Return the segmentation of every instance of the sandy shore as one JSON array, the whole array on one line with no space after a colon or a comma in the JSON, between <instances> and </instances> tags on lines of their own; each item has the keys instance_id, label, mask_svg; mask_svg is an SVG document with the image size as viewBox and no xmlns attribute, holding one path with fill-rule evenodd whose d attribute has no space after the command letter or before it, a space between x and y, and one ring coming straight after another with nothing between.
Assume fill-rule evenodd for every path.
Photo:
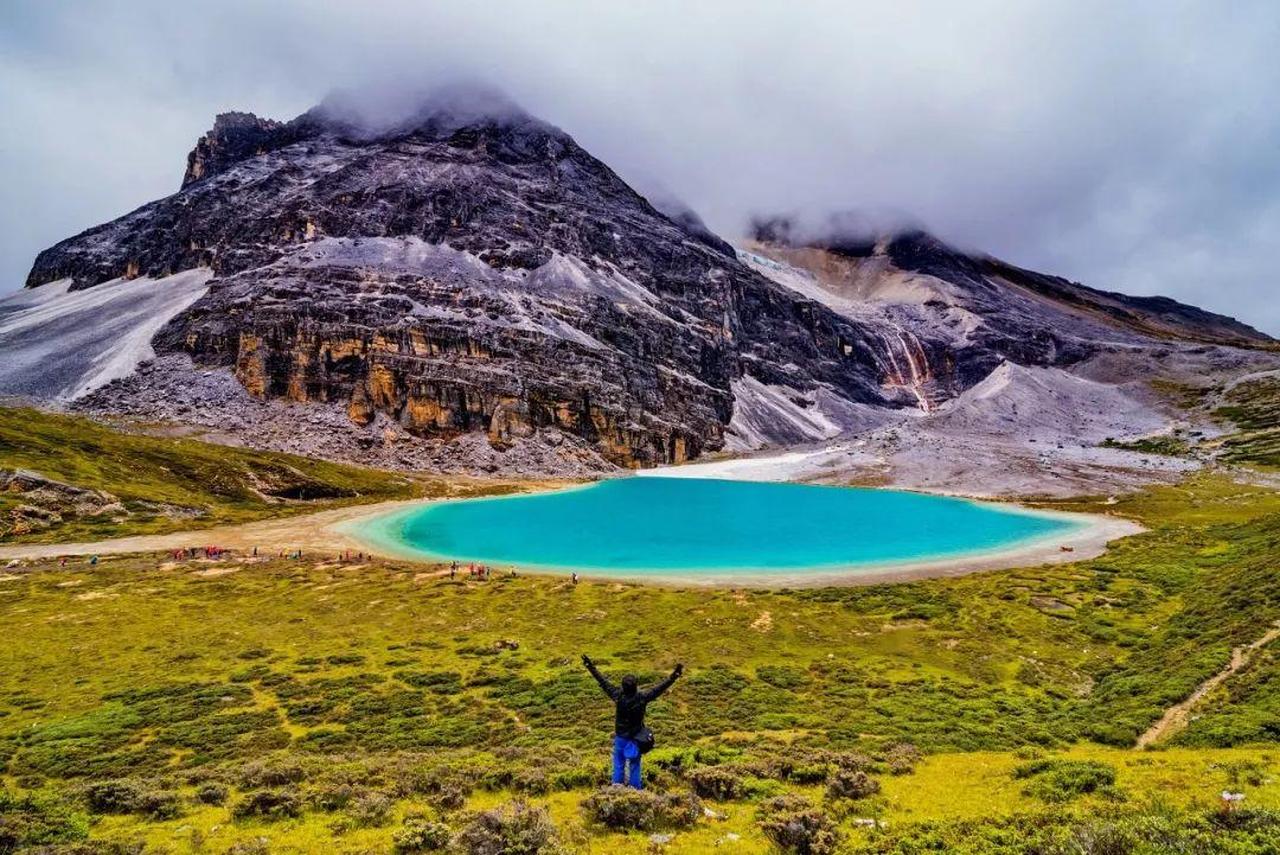
<instances>
[{"instance_id":1,"label":"sandy shore","mask_svg":"<svg viewBox=\"0 0 1280 855\"><path fill-rule=\"evenodd\" d=\"M246 552L256 548L265 555L282 552L333 553L350 550L387 558L428 562L436 560L399 545L385 534L387 517L440 500L409 500L345 507L312 514L170 534L136 536L92 542L57 544L20 544L0 546L0 560L170 551L178 548L211 545ZM583 576L660 585L722 587L789 587L867 584L959 575L978 571L1072 562L1096 557L1104 552L1109 542L1144 530L1132 521L1110 516L1035 510L1031 512L1066 519L1076 524L1073 529L1007 547L956 557L927 559L806 571L721 574L651 575L604 572L581 567ZM724 465L741 461L725 461L720 465L681 467L683 477L748 477L792 463L791 454L771 464L760 459L747 466ZM523 572L565 575L570 568L520 567ZM652 474L674 474L672 470L654 470Z\"/></svg>"},{"instance_id":2,"label":"sandy shore","mask_svg":"<svg viewBox=\"0 0 1280 855\"><path fill-rule=\"evenodd\" d=\"M301 549L305 552L336 552L347 549L371 551L358 540L340 530L339 523L386 514L412 505L421 504L423 500L407 500L346 507L310 514L159 535L142 535L92 542L57 544L26 544L0 545L0 560L65 556L167 551L179 548L213 545L236 550L249 551L255 547L266 553Z\"/></svg>"}]
</instances>

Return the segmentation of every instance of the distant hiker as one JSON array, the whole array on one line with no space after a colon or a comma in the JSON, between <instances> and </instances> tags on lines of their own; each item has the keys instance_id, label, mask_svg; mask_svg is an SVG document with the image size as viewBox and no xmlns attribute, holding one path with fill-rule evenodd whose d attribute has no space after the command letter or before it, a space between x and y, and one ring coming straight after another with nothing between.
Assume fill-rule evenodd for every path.
<instances>
[{"instance_id":1,"label":"distant hiker","mask_svg":"<svg viewBox=\"0 0 1280 855\"><path fill-rule=\"evenodd\" d=\"M643 724L647 705L663 694L683 674L683 664L678 664L668 678L653 687L643 691L638 688L636 677L629 674L623 677L620 687L612 684L600 673L588 656L584 654L581 661L605 693L615 704L615 730L612 754L612 783L628 785L637 789L642 789L641 768L641 756L653 747L653 733Z\"/></svg>"},{"instance_id":2,"label":"distant hiker","mask_svg":"<svg viewBox=\"0 0 1280 855\"><path fill-rule=\"evenodd\" d=\"M579 581L579 577L577 572L573 572L571 575L572 580L572 584L577 585Z\"/></svg>"},{"instance_id":3,"label":"distant hiker","mask_svg":"<svg viewBox=\"0 0 1280 855\"><path fill-rule=\"evenodd\" d=\"M95 566L98 562L98 556L95 554L91 556L90 561L91 566Z\"/></svg>"}]
</instances>

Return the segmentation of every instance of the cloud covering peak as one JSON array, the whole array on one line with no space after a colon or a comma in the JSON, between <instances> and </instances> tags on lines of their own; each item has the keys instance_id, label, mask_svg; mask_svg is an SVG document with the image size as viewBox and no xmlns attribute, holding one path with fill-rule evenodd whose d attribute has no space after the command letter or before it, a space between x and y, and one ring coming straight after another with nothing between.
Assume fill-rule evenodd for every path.
<instances>
[{"instance_id":1,"label":"cloud covering peak","mask_svg":"<svg viewBox=\"0 0 1280 855\"><path fill-rule=\"evenodd\" d=\"M9 202L0 212L0 291L17 288L40 248L176 189L185 154L218 113L239 109L279 119L298 115L334 92L323 108L366 127L394 125L421 94L445 83L471 93L452 104L455 110L524 111L561 127L638 186L661 186L696 210L712 229L730 238L746 233L752 216L784 212L819 220L841 210L891 211L955 243L1103 288L1176 297L1280 333L1273 253L1280 231L1280 66L1272 53L1280 38L1280 5L1264 2L1015 3L797 4L656 2L613 7L563 2L481 7L399 1L363 4L227 1L201 11L199 27L181 5L145 0L124 4L92 0L78 4L7 4L0 12L0 163ZM480 98L456 82L482 80L510 95Z\"/></svg>"}]
</instances>

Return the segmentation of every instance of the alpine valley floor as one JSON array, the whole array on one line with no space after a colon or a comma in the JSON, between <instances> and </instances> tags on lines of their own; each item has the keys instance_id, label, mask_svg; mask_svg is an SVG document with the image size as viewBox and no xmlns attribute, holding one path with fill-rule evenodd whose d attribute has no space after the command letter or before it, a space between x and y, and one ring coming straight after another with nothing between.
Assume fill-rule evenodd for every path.
<instances>
[{"instance_id":1,"label":"alpine valley floor","mask_svg":"<svg viewBox=\"0 0 1280 855\"><path fill-rule=\"evenodd\" d=\"M216 559L137 554L23 559L0 575L0 751L5 759L0 844L56 852L417 852L445 845L464 851L768 852L1273 852L1280 837L1280 668L1271 639L1280 604L1275 558L1280 532L1280 494L1212 469L1121 497L1059 501L1049 507L1116 515L1146 528L1087 560L885 585L787 590L683 589L529 576L451 580L441 567L395 559L338 560L330 550L287 560L232 551ZM603 791L610 708L576 660L590 651L609 674L633 669L646 681L680 660L688 674L649 714L662 745L647 759L647 795ZM1189 697L1195 700L1142 751L1137 740ZM1222 810L1221 792L1244 793L1237 810Z\"/></svg>"}]
</instances>

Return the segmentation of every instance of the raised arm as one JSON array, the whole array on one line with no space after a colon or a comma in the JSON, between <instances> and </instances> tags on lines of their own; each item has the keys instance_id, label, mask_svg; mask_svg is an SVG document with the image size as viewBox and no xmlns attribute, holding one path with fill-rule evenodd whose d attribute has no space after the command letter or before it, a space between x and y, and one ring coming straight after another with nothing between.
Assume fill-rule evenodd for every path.
<instances>
[{"instance_id":1,"label":"raised arm","mask_svg":"<svg viewBox=\"0 0 1280 855\"><path fill-rule=\"evenodd\" d=\"M672 686L683 673L683 663L677 665L669 677L660 683L642 693L645 701L649 702L654 700L660 696Z\"/></svg>"},{"instance_id":2,"label":"raised arm","mask_svg":"<svg viewBox=\"0 0 1280 855\"><path fill-rule=\"evenodd\" d=\"M607 696L616 701L620 693L619 689L607 680L598 670L586 654L582 655L582 662Z\"/></svg>"}]
</instances>

